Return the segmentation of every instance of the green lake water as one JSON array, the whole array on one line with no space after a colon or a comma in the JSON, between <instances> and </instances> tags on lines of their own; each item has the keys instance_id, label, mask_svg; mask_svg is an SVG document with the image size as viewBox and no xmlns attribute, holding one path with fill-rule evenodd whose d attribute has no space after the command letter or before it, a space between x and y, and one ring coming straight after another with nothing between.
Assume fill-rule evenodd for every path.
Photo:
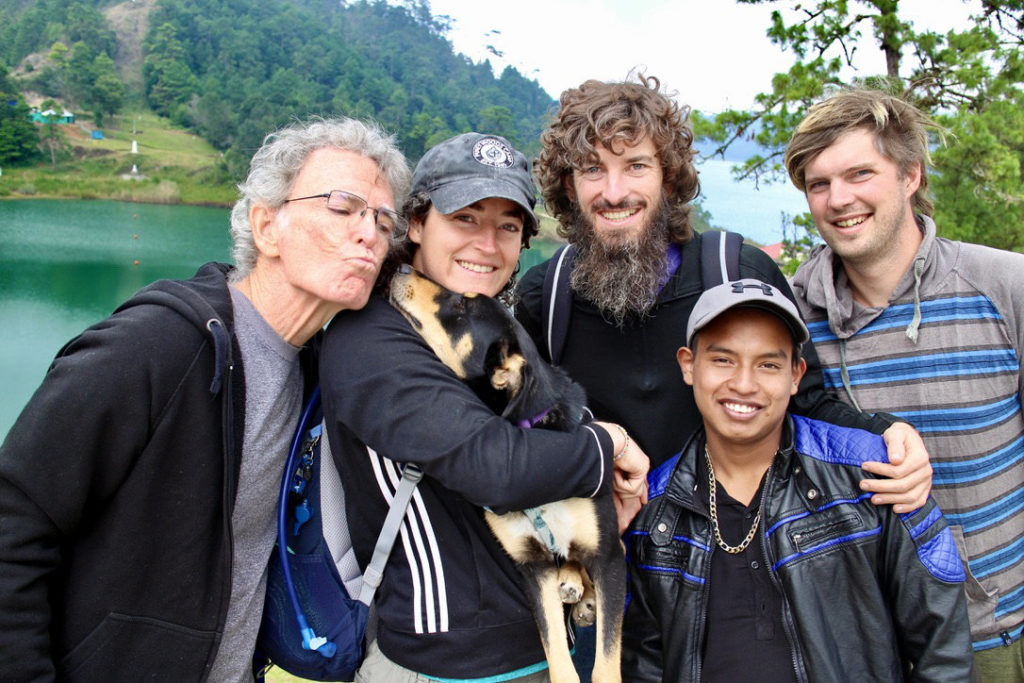
<instances>
[{"instance_id":1,"label":"green lake water","mask_svg":"<svg viewBox=\"0 0 1024 683\"><path fill-rule=\"evenodd\" d=\"M0 200L0 382L0 440L4 437L37 386L57 351L72 337L109 314L138 289L159 278L189 278L205 261L230 261L229 212L225 209L76 200ZM523 270L549 256L558 245L534 241L534 247L523 255Z\"/></svg>"}]
</instances>

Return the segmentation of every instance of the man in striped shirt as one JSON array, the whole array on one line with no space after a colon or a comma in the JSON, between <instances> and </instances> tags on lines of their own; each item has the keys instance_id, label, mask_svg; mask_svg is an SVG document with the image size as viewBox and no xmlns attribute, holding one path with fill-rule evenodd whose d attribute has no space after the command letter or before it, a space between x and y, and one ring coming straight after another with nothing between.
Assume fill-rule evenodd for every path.
<instances>
[{"instance_id":1,"label":"man in striped shirt","mask_svg":"<svg viewBox=\"0 0 1024 683\"><path fill-rule=\"evenodd\" d=\"M793 287L822 364L827 384L839 397L865 412L886 411L908 420L920 431L932 456L934 495L953 529L967 572L966 586L976 667L985 681L1024 681L1022 634L1024 623L1024 423L1020 355L1024 338L1024 255L938 238L927 191L928 130L938 128L922 112L895 97L874 90L846 90L812 107L793 135L785 157L790 179L806 195L811 215L826 244L816 249L794 276Z\"/></svg>"}]
</instances>

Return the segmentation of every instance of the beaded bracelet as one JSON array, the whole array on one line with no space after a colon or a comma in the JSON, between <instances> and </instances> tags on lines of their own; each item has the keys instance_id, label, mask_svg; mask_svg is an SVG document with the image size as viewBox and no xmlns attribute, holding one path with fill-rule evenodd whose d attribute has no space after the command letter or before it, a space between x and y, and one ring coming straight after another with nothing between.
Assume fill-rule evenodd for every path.
<instances>
[{"instance_id":1,"label":"beaded bracelet","mask_svg":"<svg viewBox=\"0 0 1024 683\"><path fill-rule=\"evenodd\" d=\"M617 453L613 454L613 462L618 461L625 453L629 445L630 438L626 430L620 425L614 425L620 430L622 434L624 439L624 443L622 449Z\"/></svg>"}]
</instances>

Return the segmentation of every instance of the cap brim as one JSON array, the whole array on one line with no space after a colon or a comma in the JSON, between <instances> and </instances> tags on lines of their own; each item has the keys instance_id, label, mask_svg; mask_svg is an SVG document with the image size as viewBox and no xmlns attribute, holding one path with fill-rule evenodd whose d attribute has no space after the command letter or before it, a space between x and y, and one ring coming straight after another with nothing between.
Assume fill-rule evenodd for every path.
<instances>
[{"instance_id":1,"label":"cap brim","mask_svg":"<svg viewBox=\"0 0 1024 683\"><path fill-rule=\"evenodd\" d=\"M476 179L466 179L446 184L434 189L428 193L434 208L442 214L450 214L465 207L488 198L500 198L510 200L524 210L527 219L533 228L538 227L537 220L529 201L522 191L513 184L494 178L478 178Z\"/></svg>"},{"instance_id":2,"label":"cap brim","mask_svg":"<svg viewBox=\"0 0 1024 683\"><path fill-rule=\"evenodd\" d=\"M803 344L809 341L809 332L803 322L795 320L790 312L784 307L762 300L755 299L739 302L716 311L712 314L705 315L703 319L697 321L687 336L686 345L692 349L694 337L704 328L719 317L729 311L739 309L754 309L773 314L784 323L796 343Z\"/></svg>"}]
</instances>

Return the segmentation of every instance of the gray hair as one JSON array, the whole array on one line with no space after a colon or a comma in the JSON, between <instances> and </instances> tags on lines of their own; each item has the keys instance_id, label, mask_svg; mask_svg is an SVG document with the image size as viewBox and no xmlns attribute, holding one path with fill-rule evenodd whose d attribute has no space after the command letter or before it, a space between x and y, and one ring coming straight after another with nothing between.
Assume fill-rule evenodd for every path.
<instances>
[{"instance_id":1,"label":"gray hair","mask_svg":"<svg viewBox=\"0 0 1024 683\"><path fill-rule=\"evenodd\" d=\"M407 161L398 148L394 136L388 135L378 123L341 117L335 118L314 117L302 122L297 122L269 134L252 158L248 177L238 187L241 196L232 209L231 216L232 254L236 268L231 278L235 282L248 275L256 265L258 254L249 220L250 209L257 203L274 209L282 206L292 189L295 180L310 154L322 148L334 148L355 152L376 162L395 199L396 207L401 207L409 191L411 175Z\"/></svg>"}]
</instances>

